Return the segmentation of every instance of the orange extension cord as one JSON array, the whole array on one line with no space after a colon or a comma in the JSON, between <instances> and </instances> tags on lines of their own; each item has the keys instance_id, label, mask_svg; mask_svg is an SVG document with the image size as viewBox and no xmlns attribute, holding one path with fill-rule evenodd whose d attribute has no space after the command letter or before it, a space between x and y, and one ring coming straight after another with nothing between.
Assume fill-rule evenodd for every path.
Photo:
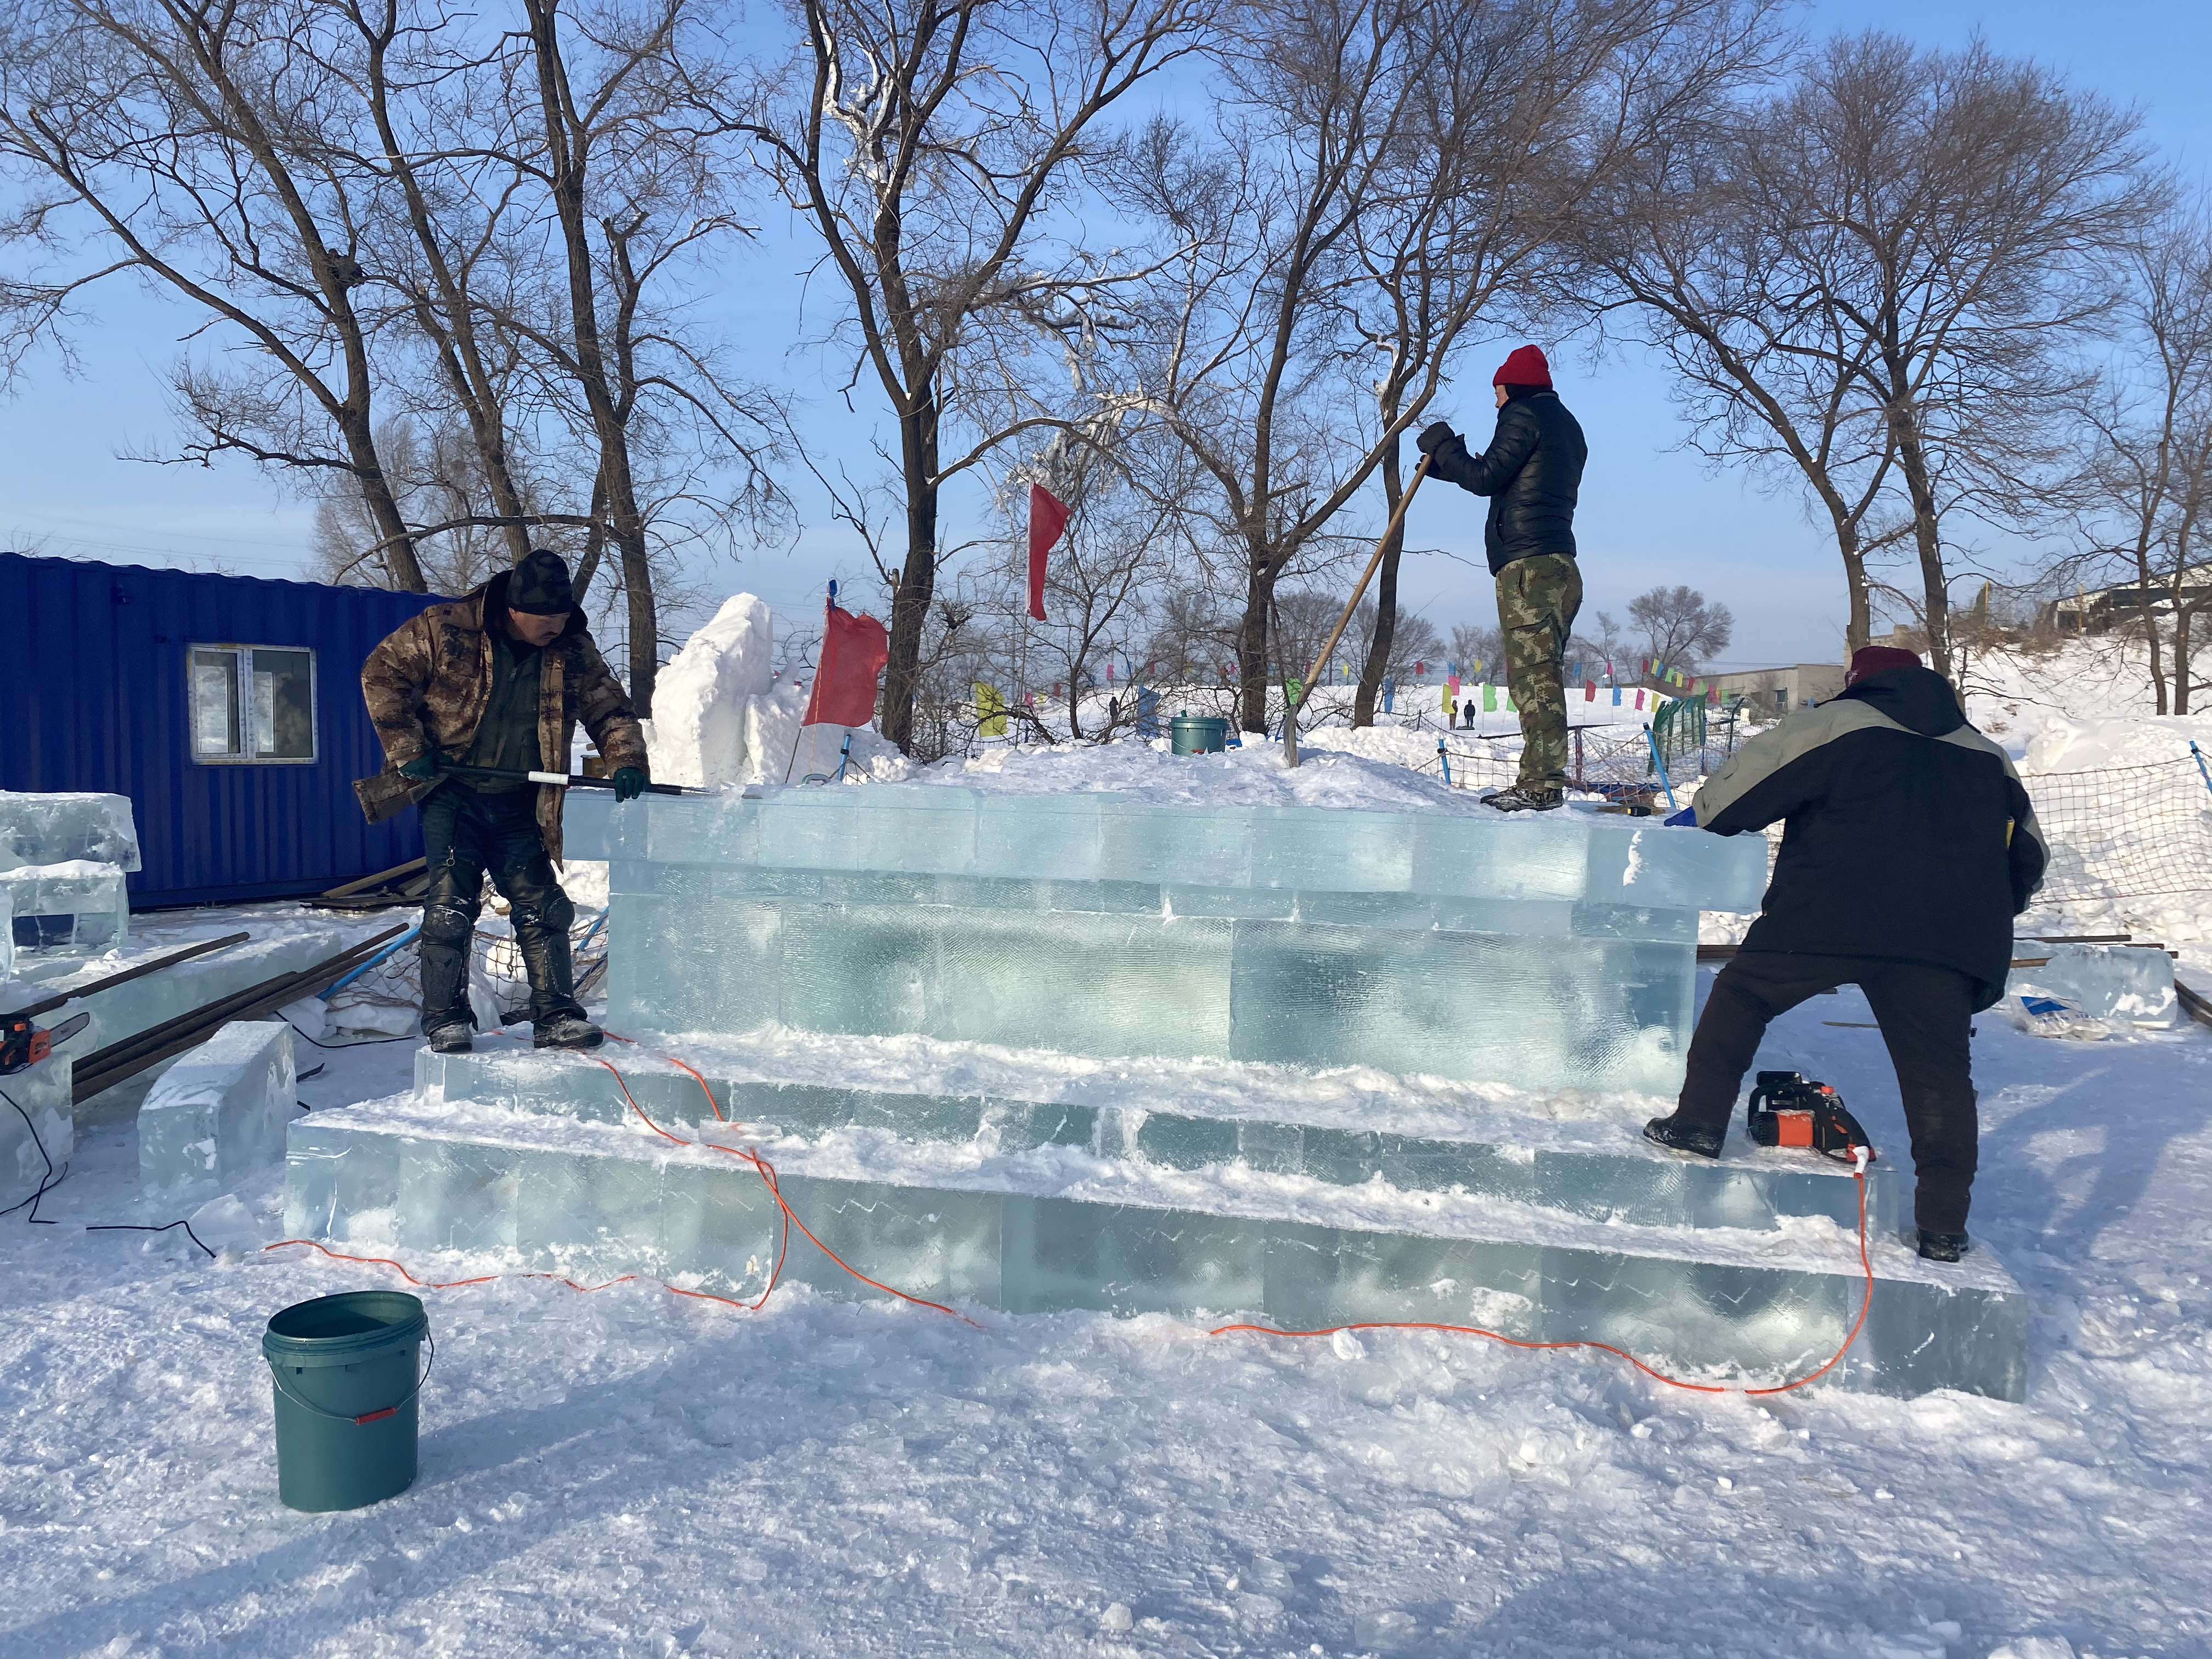
<instances>
[{"instance_id":1,"label":"orange extension cord","mask_svg":"<svg viewBox=\"0 0 2212 1659\"><path fill-rule=\"evenodd\" d=\"M1857 1242L1865 1284L1859 1313L1844 1342L1826 1363L1805 1376L1776 1386L1743 1389L1683 1381L1662 1373L1626 1350L1595 1340L1528 1340L1477 1327L1430 1322L1357 1322L1308 1330L1286 1330L1254 1323L1233 1323L1211 1328L1210 1337L1240 1333L1304 1340L1358 1331L1429 1331L1480 1337L1515 1348L1533 1351L1590 1349L1616 1357L1661 1383L1682 1390L1710 1395L1772 1395L1809 1386L1835 1367L1856 1340L1870 1310L1874 1281L1866 1225L1866 1150L1859 1147L1853 1175L1857 1191ZM781 1219L778 1254L767 1285L757 1300L747 1302L662 1283L672 1294L757 1312L763 1308L777 1286L785 1264L790 1228L795 1225L822 1253L855 1279L902 1301L945 1314L978 1330L983 1328L956 1310L883 1284L852 1267L814 1235L782 1194L775 1169L753 1147L735 1148L705 1140L686 1141L654 1122L637 1103L619 1069L595 1054L586 1056L611 1072L632 1111L653 1133L676 1146L715 1151L746 1162L756 1170L779 1206ZM460 1288L507 1278L552 1279L585 1294L635 1280L639 1275L625 1275L600 1285L583 1285L558 1274L541 1272L485 1275L454 1281L425 1282L392 1259L341 1254L310 1238L272 1243L265 1250L304 1244L334 1260L391 1267L415 1286L428 1289ZM718 1122L729 1123L704 1076L681 1059L662 1056L698 1082ZM637 1047L633 1040L609 1033L615 1041Z\"/></svg>"}]
</instances>

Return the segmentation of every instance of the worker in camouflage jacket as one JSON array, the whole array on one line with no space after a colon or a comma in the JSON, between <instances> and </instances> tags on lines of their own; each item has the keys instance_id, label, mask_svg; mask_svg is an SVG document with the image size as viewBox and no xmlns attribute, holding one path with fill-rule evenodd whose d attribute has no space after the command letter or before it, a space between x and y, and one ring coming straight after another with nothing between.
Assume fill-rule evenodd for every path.
<instances>
[{"instance_id":1,"label":"worker in camouflage jacket","mask_svg":"<svg viewBox=\"0 0 2212 1659\"><path fill-rule=\"evenodd\" d=\"M421 931L422 1030L437 1053L467 1052L475 1023L467 993L470 951L486 874L507 902L532 990L529 1010L537 1047L594 1048L604 1039L575 999L569 933L574 909L554 873L561 852L562 786L472 775L456 767L566 773L574 727L580 720L611 771L617 800L636 797L648 781L645 738L626 693L604 662L574 601L568 568L556 554L538 550L461 599L426 609L374 647L362 671L364 696L390 769L417 785L429 879Z\"/></svg>"},{"instance_id":2,"label":"worker in camouflage jacket","mask_svg":"<svg viewBox=\"0 0 2212 1659\"><path fill-rule=\"evenodd\" d=\"M1681 1152L1717 1158L1745 1073L1771 1019L1813 996L1850 982L1865 993L1895 1068L1917 1179L1915 1206L1921 1255L1955 1262L1969 1246L1965 1227L1978 1159L1978 1126L1970 1060L1971 1017L2002 997L2012 957L2014 922L2041 884L2048 855L2032 805L2007 751L1968 724L1952 686L1902 648L1869 646L1854 653L1841 695L1751 739L1705 781L1686 816L1710 832L1734 836L1782 822L1785 829L1759 915L1715 982L1693 1035L1677 1111L1647 1125L1648 1138Z\"/></svg>"},{"instance_id":3,"label":"worker in camouflage jacket","mask_svg":"<svg viewBox=\"0 0 2212 1659\"><path fill-rule=\"evenodd\" d=\"M1431 474L1491 500L1485 526L1486 554L1494 580L1510 690L1522 724L1523 746L1516 785L1483 798L1499 811L1550 810L1563 803L1567 779L1568 734L1563 659L1583 594L1572 522L1587 453L1582 428L1556 394L1545 355L1533 343L1513 350L1493 378L1498 418L1488 447L1476 456L1446 422L1433 422L1417 439Z\"/></svg>"}]
</instances>

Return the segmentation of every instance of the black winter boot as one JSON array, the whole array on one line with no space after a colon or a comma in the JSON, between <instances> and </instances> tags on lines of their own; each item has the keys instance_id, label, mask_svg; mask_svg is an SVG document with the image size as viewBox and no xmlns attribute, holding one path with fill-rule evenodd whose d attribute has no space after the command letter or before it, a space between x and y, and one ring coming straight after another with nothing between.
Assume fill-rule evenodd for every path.
<instances>
[{"instance_id":1,"label":"black winter boot","mask_svg":"<svg viewBox=\"0 0 2212 1659\"><path fill-rule=\"evenodd\" d=\"M471 1052L474 1027L472 1022L464 1019L459 1021L446 1021L428 1028L426 1033L431 1050L441 1054Z\"/></svg>"},{"instance_id":2,"label":"black winter boot","mask_svg":"<svg viewBox=\"0 0 2212 1659\"><path fill-rule=\"evenodd\" d=\"M1670 1150L1711 1159L1720 1157L1725 1137L1725 1128L1711 1128L1684 1123L1678 1115L1649 1120L1643 1132L1645 1139Z\"/></svg>"},{"instance_id":3,"label":"black winter boot","mask_svg":"<svg viewBox=\"0 0 2212 1659\"><path fill-rule=\"evenodd\" d=\"M1564 791L1557 789L1547 789L1521 785L1483 797L1483 804L1502 811L1540 811L1556 809L1564 804Z\"/></svg>"},{"instance_id":4,"label":"black winter boot","mask_svg":"<svg viewBox=\"0 0 2212 1659\"><path fill-rule=\"evenodd\" d=\"M580 1050L596 1048L603 1043L605 1036L603 1030L580 1014L559 1014L549 1019L533 1022L533 1047L538 1048L555 1048Z\"/></svg>"},{"instance_id":5,"label":"black winter boot","mask_svg":"<svg viewBox=\"0 0 2212 1659\"><path fill-rule=\"evenodd\" d=\"M1922 1258L1944 1263L1957 1263L1971 1248L1969 1236L1965 1233L1942 1233L1923 1229L1917 1229L1917 1253Z\"/></svg>"}]
</instances>

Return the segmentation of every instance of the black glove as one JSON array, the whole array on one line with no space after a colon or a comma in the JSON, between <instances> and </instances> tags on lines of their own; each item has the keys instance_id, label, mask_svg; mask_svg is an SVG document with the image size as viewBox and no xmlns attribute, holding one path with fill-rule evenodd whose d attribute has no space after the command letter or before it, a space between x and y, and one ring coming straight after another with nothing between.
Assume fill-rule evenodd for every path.
<instances>
[{"instance_id":1,"label":"black glove","mask_svg":"<svg viewBox=\"0 0 2212 1659\"><path fill-rule=\"evenodd\" d=\"M1447 445L1458 441L1458 435L1446 422L1437 421L1425 428L1417 439L1417 448L1424 456L1432 456Z\"/></svg>"},{"instance_id":2,"label":"black glove","mask_svg":"<svg viewBox=\"0 0 2212 1659\"><path fill-rule=\"evenodd\" d=\"M441 769L441 757L440 752L434 749L401 765L398 769L400 775L414 781L426 781L434 778Z\"/></svg>"},{"instance_id":3,"label":"black glove","mask_svg":"<svg viewBox=\"0 0 2212 1659\"><path fill-rule=\"evenodd\" d=\"M644 793L648 779L645 771L636 767L625 767L615 770L611 778L616 800L619 803L635 799Z\"/></svg>"}]
</instances>

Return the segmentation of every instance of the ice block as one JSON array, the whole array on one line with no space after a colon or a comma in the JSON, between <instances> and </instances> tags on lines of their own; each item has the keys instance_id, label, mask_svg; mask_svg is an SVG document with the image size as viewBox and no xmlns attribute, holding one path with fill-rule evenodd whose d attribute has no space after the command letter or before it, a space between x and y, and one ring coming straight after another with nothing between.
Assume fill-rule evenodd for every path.
<instances>
[{"instance_id":1,"label":"ice block","mask_svg":"<svg viewBox=\"0 0 2212 1659\"><path fill-rule=\"evenodd\" d=\"M177 1194L226 1188L252 1168L283 1158L286 1126L297 1114L292 1030L283 1023L233 1022L185 1055L157 1080L138 1114L141 1182L146 1188Z\"/></svg>"},{"instance_id":2,"label":"ice block","mask_svg":"<svg viewBox=\"0 0 2212 1659\"><path fill-rule=\"evenodd\" d=\"M73 1152L72 1062L67 1056L57 1054L21 1072L0 1078L0 1209L29 1200L51 1173L58 1175Z\"/></svg>"},{"instance_id":3,"label":"ice block","mask_svg":"<svg viewBox=\"0 0 2212 1659\"><path fill-rule=\"evenodd\" d=\"M2168 1028L2180 1017L2172 961L2163 949L2111 945L2021 943L2015 946L2015 956L2024 959L2049 955L2046 963L2013 969L2007 988L2008 994L2040 991L2061 997L2094 1019L2126 1021L2148 1027Z\"/></svg>"},{"instance_id":4,"label":"ice block","mask_svg":"<svg viewBox=\"0 0 2212 1659\"><path fill-rule=\"evenodd\" d=\"M124 870L115 864L79 860L0 870L0 887L8 890L11 938L15 950L90 952L118 948L127 940L130 913Z\"/></svg>"},{"instance_id":5,"label":"ice block","mask_svg":"<svg viewBox=\"0 0 2212 1659\"><path fill-rule=\"evenodd\" d=\"M142 868L131 802L126 796L101 793L41 793L0 791L0 868L85 860L113 865L128 873Z\"/></svg>"}]
</instances>

